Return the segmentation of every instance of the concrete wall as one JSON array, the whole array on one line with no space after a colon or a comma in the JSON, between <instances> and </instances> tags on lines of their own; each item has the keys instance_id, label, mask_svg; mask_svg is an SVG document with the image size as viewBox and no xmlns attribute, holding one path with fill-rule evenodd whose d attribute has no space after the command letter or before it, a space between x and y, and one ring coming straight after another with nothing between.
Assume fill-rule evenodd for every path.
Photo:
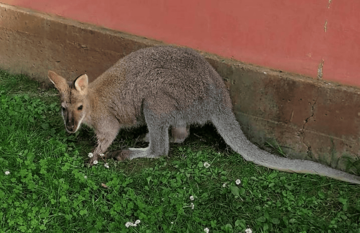
<instances>
[{"instance_id":1,"label":"concrete wall","mask_svg":"<svg viewBox=\"0 0 360 233\"><path fill-rule=\"evenodd\" d=\"M238 61L203 52L201 52L222 76L230 91L236 116L250 140L262 146L268 141L273 142L275 139L289 157L311 159L342 169L351 164L360 154L360 89L307 77L242 63ZM26 9L0 4L0 68L16 73L24 73L40 80L47 80L47 70L51 69L70 79L86 72L92 80L103 72L120 58L140 48L161 44L161 42L131 35L51 15L41 13Z\"/></svg>"},{"instance_id":2,"label":"concrete wall","mask_svg":"<svg viewBox=\"0 0 360 233\"><path fill-rule=\"evenodd\" d=\"M151 1L141 0L108 0L104 1L88 0L63 0L59 1L39 0L0 0L4 3L20 6L77 20L136 35L148 37L168 43L182 45L234 59L244 62L300 74L315 78L319 77L325 80L334 81L344 84L360 86L360 69L358 64L360 60L360 22L358 18L359 0L303 0L299 1L279 0L228 0L224 1L214 0L155 0Z\"/></svg>"}]
</instances>

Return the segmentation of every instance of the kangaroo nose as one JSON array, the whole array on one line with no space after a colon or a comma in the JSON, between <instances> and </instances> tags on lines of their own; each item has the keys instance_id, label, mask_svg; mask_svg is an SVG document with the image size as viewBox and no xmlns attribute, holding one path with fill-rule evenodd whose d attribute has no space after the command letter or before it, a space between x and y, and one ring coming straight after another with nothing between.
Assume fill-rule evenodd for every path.
<instances>
[{"instance_id":1,"label":"kangaroo nose","mask_svg":"<svg viewBox=\"0 0 360 233\"><path fill-rule=\"evenodd\" d=\"M74 129L74 125L72 124L71 124L67 125L68 132L69 131L73 131Z\"/></svg>"}]
</instances>

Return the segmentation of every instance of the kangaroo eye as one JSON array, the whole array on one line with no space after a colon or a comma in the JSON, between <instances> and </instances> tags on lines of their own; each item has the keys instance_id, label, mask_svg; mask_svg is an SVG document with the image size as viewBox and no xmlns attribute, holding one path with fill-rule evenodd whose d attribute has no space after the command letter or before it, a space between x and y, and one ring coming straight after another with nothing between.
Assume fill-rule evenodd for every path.
<instances>
[{"instance_id":1,"label":"kangaroo eye","mask_svg":"<svg viewBox=\"0 0 360 233\"><path fill-rule=\"evenodd\" d=\"M78 108L78 110L82 110L83 109L83 105L80 105Z\"/></svg>"}]
</instances>

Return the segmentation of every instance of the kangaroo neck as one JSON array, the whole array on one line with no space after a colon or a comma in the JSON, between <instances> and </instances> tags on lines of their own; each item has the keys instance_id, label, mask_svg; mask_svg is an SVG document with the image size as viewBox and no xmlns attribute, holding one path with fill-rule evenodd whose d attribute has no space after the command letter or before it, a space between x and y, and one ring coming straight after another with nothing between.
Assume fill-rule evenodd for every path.
<instances>
[{"instance_id":1,"label":"kangaroo neck","mask_svg":"<svg viewBox=\"0 0 360 233\"><path fill-rule=\"evenodd\" d=\"M91 127L93 127L95 122L94 122L97 117L99 111L99 107L101 104L99 100L101 99L96 95L95 89L89 88L87 99L87 104L88 106L86 116L84 120L84 123L87 125Z\"/></svg>"}]
</instances>

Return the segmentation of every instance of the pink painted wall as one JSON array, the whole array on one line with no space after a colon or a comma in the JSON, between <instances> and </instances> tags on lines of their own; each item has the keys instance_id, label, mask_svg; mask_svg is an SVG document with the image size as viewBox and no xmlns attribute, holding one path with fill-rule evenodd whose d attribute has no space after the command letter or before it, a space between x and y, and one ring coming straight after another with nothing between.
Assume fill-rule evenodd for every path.
<instances>
[{"instance_id":1,"label":"pink painted wall","mask_svg":"<svg viewBox=\"0 0 360 233\"><path fill-rule=\"evenodd\" d=\"M100 1L92 0L0 0L4 3L24 7L118 30L163 41L167 43L182 45L236 59L244 62L306 75L314 78L318 76L319 65L323 60L322 79L360 87L360 21L359 16L360 0L303 0L299 1L279 0L228 0L224 1L214 0L105 0Z\"/></svg>"}]
</instances>

